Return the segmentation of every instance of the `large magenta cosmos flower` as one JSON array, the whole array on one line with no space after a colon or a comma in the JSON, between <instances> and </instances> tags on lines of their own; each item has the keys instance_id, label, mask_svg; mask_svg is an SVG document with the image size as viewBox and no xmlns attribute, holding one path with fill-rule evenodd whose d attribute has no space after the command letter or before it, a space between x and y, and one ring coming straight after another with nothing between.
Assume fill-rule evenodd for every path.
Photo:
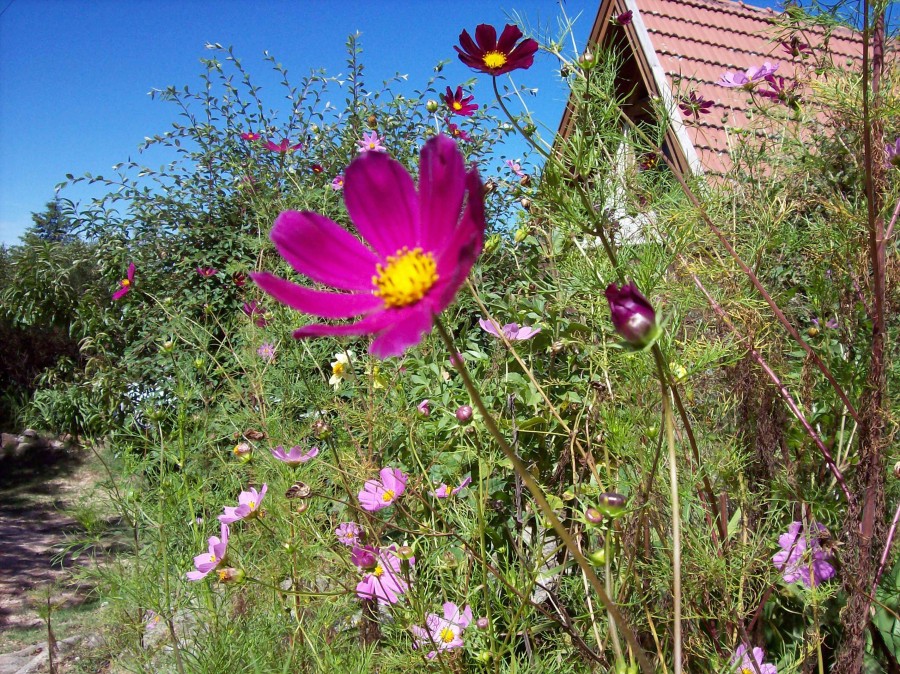
<instances>
[{"instance_id":1,"label":"large magenta cosmos flower","mask_svg":"<svg viewBox=\"0 0 900 674\"><path fill-rule=\"evenodd\" d=\"M527 39L516 45L517 41L524 35L516 25L506 25L498 41L496 30L492 25L480 24L475 28L475 41L465 29L458 38L462 47L454 46L462 62L475 70L494 76L500 75L520 68L527 69L533 64L534 56L539 46L535 40Z\"/></svg>"},{"instance_id":2,"label":"large magenta cosmos flower","mask_svg":"<svg viewBox=\"0 0 900 674\"><path fill-rule=\"evenodd\" d=\"M315 281L349 292L332 292L309 289L264 272L252 274L254 281L277 300L297 310L330 319L364 316L356 322L338 325L311 324L294 331L294 337L375 334L370 351L379 358L400 355L432 329L433 317L450 304L481 250L485 225L482 184L476 168L466 171L462 154L451 139L441 135L427 141L421 152L418 190L403 165L382 152L364 152L346 169L345 204L351 220L370 247L362 243L330 219L312 212L285 211L279 215L270 235L279 252L295 270Z\"/></svg>"},{"instance_id":3,"label":"large magenta cosmos flower","mask_svg":"<svg viewBox=\"0 0 900 674\"><path fill-rule=\"evenodd\" d=\"M135 270L135 266L132 261L129 265L126 278L119 281L120 288L114 292L112 296L112 300L118 300L130 291L133 285Z\"/></svg>"},{"instance_id":4,"label":"large magenta cosmos flower","mask_svg":"<svg viewBox=\"0 0 900 674\"><path fill-rule=\"evenodd\" d=\"M446 92L442 97L451 112L454 114L462 116L472 116L479 107L479 105L473 103L474 95L465 96L461 86L457 86L455 94L448 85Z\"/></svg>"}]
</instances>

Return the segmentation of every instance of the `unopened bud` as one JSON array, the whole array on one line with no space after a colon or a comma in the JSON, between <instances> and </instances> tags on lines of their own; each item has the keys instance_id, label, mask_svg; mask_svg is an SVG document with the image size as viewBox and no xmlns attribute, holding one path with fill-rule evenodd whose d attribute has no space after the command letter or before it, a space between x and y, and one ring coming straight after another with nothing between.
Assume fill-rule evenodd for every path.
<instances>
[{"instance_id":1,"label":"unopened bud","mask_svg":"<svg viewBox=\"0 0 900 674\"><path fill-rule=\"evenodd\" d=\"M487 617L482 616L477 619L476 624L477 629L482 630L486 630L489 626L489 622Z\"/></svg>"},{"instance_id":2,"label":"unopened bud","mask_svg":"<svg viewBox=\"0 0 900 674\"><path fill-rule=\"evenodd\" d=\"M595 56L592 51L588 49L579 57L578 61L580 66L585 70L589 70L593 68L596 64Z\"/></svg>"},{"instance_id":3,"label":"unopened bud","mask_svg":"<svg viewBox=\"0 0 900 674\"><path fill-rule=\"evenodd\" d=\"M487 238L484 244L484 252L488 254L492 253L499 249L502 243L502 237L498 234L494 234Z\"/></svg>"},{"instance_id":4,"label":"unopened bud","mask_svg":"<svg viewBox=\"0 0 900 674\"><path fill-rule=\"evenodd\" d=\"M438 102L430 98L426 103L426 110L431 113L437 112L439 106Z\"/></svg>"},{"instance_id":5,"label":"unopened bud","mask_svg":"<svg viewBox=\"0 0 900 674\"><path fill-rule=\"evenodd\" d=\"M516 243L520 243L524 241L527 237L529 235L529 231L527 227L521 227L517 229L514 235L514 240Z\"/></svg>"},{"instance_id":6,"label":"unopened bud","mask_svg":"<svg viewBox=\"0 0 900 674\"><path fill-rule=\"evenodd\" d=\"M645 348L654 343L659 336L660 331L656 321L655 310L648 300L637 288L632 281L619 288L614 282L607 287L605 293L610 309L612 322L617 333L630 345L637 348Z\"/></svg>"},{"instance_id":7,"label":"unopened bud","mask_svg":"<svg viewBox=\"0 0 900 674\"><path fill-rule=\"evenodd\" d=\"M607 492L602 494L598 498L598 508L602 513L608 517L618 517L624 513L627 503L627 497L621 494L613 492Z\"/></svg>"},{"instance_id":8,"label":"unopened bud","mask_svg":"<svg viewBox=\"0 0 900 674\"><path fill-rule=\"evenodd\" d=\"M471 406L467 405L463 405L458 407L455 413L456 418L461 424L465 425L471 422L473 415L473 410Z\"/></svg>"},{"instance_id":9,"label":"unopened bud","mask_svg":"<svg viewBox=\"0 0 900 674\"><path fill-rule=\"evenodd\" d=\"M402 560L407 560L411 559L414 555L414 551L412 547L405 545L399 547L396 551L396 556Z\"/></svg>"},{"instance_id":10,"label":"unopened bud","mask_svg":"<svg viewBox=\"0 0 900 674\"><path fill-rule=\"evenodd\" d=\"M586 520L592 524L598 524L602 523L603 519L603 514L597 509L592 507L585 510L585 516Z\"/></svg>"},{"instance_id":11,"label":"unopened bud","mask_svg":"<svg viewBox=\"0 0 900 674\"><path fill-rule=\"evenodd\" d=\"M201 357L199 357L194 360L194 366L198 369L202 368L205 364L205 359Z\"/></svg>"},{"instance_id":12,"label":"unopened bud","mask_svg":"<svg viewBox=\"0 0 900 674\"><path fill-rule=\"evenodd\" d=\"M170 340L166 340L162 345L163 352L167 353L171 353L174 349L174 341Z\"/></svg>"},{"instance_id":13,"label":"unopened bud","mask_svg":"<svg viewBox=\"0 0 900 674\"><path fill-rule=\"evenodd\" d=\"M309 506L309 502L305 500L300 500L296 507L296 512L299 514L303 514L308 510Z\"/></svg>"},{"instance_id":14,"label":"unopened bud","mask_svg":"<svg viewBox=\"0 0 900 674\"><path fill-rule=\"evenodd\" d=\"M377 127L377 118L374 114L370 114L367 118L366 122L368 127L373 129Z\"/></svg>"},{"instance_id":15,"label":"unopened bud","mask_svg":"<svg viewBox=\"0 0 900 674\"><path fill-rule=\"evenodd\" d=\"M595 565L604 565L606 562L606 552L604 548L601 548L587 554L586 556L591 563Z\"/></svg>"}]
</instances>

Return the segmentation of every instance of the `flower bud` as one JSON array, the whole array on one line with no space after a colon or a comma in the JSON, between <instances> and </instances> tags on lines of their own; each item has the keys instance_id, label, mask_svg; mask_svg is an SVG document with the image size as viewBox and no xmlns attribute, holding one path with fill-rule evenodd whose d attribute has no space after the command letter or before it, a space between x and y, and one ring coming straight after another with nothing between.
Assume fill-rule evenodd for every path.
<instances>
[{"instance_id":1,"label":"flower bud","mask_svg":"<svg viewBox=\"0 0 900 674\"><path fill-rule=\"evenodd\" d=\"M523 226L516 230L514 236L514 240L516 243L520 243L524 241L527 237L529 233L528 228Z\"/></svg>"},{"instance_id":2,"label":"flower bud","mask_svg":"<svg viewBox=\"0 0 900 674\"><path fill-rule=\"evenodd\" d=\"M487 650L483 650L478 654L477 658L479 662L486 664L490 662L493 657L492 651Z\"/></svg>"},{"instance_id":3,"label":"flower bud","mask_svg":"<svg viewBox=\"0 0 900 674\"><path fill-rule=\"evenodd\" d=\"M194 366L198 369L202 368L205 364L205 359L201 357L199 357L194 360Z\"/></svg>"},{"instance_id":4,"label":"flower bud","mask_svg":"<svg viewBox=\"0 0 900 674\"><path fill-rule=\"evenodd\" d=\"M900 479L900 461L898 461L895 465L893 471L894 469L894 474L895 478Z\"/></svg>"},{"instance_id":5,"label":"flower bud","mask_svg":"<svg viewBox=\"0 0 900 674\"><path fill-rule=\"evenodd\" d=\"M502 243L502 237L498 234L494 234L487 238L484 244L484 253L489 254L495 252L499 249Z\"/></svg>"},{"instance_id":6,"label":"flower bud","mask_svg":"<svg viewBox=\"0 0 900 674\"><path fill-rule=\"evenodd\" d=\"M162 345L162 351L166 353L171 353L174 349L174 341L170 340L166 340Z\"/></svg>"},{"instance_id":7,"label":"flower bud","mask_svg":"<svg viewBox=\"0 0 900 674\"><path fill-rule=\"evenodd\" d=\"M659 337L659 329L656 322L656 315L652 306L645 296L639 291L632 281L619 288L613 283L608 286L605 293L610 308L613 325L618 334L630 345L637 348L644 348L652 344Z\"/></svg>"},{"instance_id":8,"label":"flower bud","mask_svg":"<svg viewBox=\"0 0 900 674\"><path fill-rule=\"evenodd\" d=\"M594 55L592 51L588 49L579 57L578 61L580 66L585 70L589 70L593 68L596 64L596 60Z\"/></svg>"},{"instance_id":9,"label":"flower bud","mask_svg":"<svg viewBox=\"0 0 900 674\"><path fill-rule=\"evenodd\" d=\"M603 519L603 514L597 509L592 507L585 510L585 518L589 523L594 524L598 524L602 523Z\"/></svg>"},{"instance_id":10,"label":"flower bud","mask_svg":"<svg viewBox=\"0 0 900 674\"><path fill-rule=\"evenodd\" d=\"M608 492L601 494L598 498L598 508L605 516L613 518L623 514L627 504L627 497L621 494L613 492Z\"/></svg>"},{"instance_id":11,"label":"flower bud","mask_svg":"<svg viewBox=\"0 0 900 674\"><path fill-rule=\"evenodd\" d=\"M429 99L426 103L426 110L431 113L437 112L439 106L438 102L433 99Z\"/></svg>"},{"instance_id":12,"label":"flower bud","mask_svg":"<svg viewBox=\"0 0 900 674\"><path fill-rule=\"evenodd\" d=\"M305 500L300 500L296 507L296 512L299 514L303 514L308 510L309 506L309 502Z\"/></svg>"},{"instance_id":13,"label":"flower bud","mask_svg":"<svg viewBox=\"0 0 900 674\"><path fill-rule=\"evenodd\" d=\"M595 565L604 565L606 562L606 552L604 548L600 548L587 554L586 556L591 563Z\"/></svg>"},{"instance_id":14,"label":"flower bud","mask_svg":"<svg viewBox=\"0 0 900 674\"><path fill-rule=\"evenodd\" d=\"M526 186L530 184L531 180L530 176L527 174L525 175L524 175L520 178L519 183L522 186Z\"/></svg>"},{"instance_id":15,"label":"flower bud","mask_svg":"<svg viewBox=\"0 0 900 674\"><path fill-rule=\"evenodd\" d=\"M476 624L476 628L483 631L487 629L489 625L489 622L487 617L482 616L477 619Z\"/></svg>"},{"instance_id":16,"label":"flower bud","mask_svg":"<svg viewBox=\"0 0 900 674\"><path fill-rule=\"evenodd\" d=\"M532 202L530 198L525 197L520 200L520 204L524 210L530 210Z\"/></svg>"},{"instance_id":17,"label":"flower bud","mask_svg":"<svg viewBox=\"0 0 900 674\"><path fill-rule=\"evenodd\" d=\"M372 114L367 117L366 122L368 127L373 129L377 127L377 117L373 114Z\"/></svg>"},{"instance_id":18,"label":"flower bud","mask_svg":"<svg viewBox=\"0 0 900 674\"><path fill-rule=\"evenodd\" d=\"M412 547L405 545L398 547L395 554L398 558L402 560L408 560L414 557L414 552Z\"/></svg>"},{"instance_id":19,"label":"flower bud","mask_svg":"<svg viewBox=\"0 0 900 674\"><path fill-rule=\"evenodd\" d=\"M467 405L463 405L458 407L455 413L455 415L460 424L466 425L470 423L472 419L473 415L473 410L471 406Z\"/></svg>"},{"instance_id":20,"label":"flower bud","mask_svg":"<svg viewBox=\"0 0 900 674\"><path fill-rule=\"evenodd\" d=\"M229 567L229 568L220 569L216 572L218 577L219 582L226 583L235 583L237 584L243 582L246 573L241 569Z\"/></svg>"},{"instance_id":21,"label":"flower bud","mask_svg":"<svg viewBox=\"0 0 900 674\"><path fill-rule=\"evenodd\" d=\"M428 399L424 399L418 406L417 404L417 410L420 415L426 417L430 417L430 402Z\"/></svg>"},{"instance_id":22,"label":"flower bud","mask_svg":"<svg viewBox=\"0 0 900 674\"><path fill-rule=\"evenodd\" d=\"M537 130L536 125L532 123L528 123L523 126L522 132L527 136L532 136Z\"/></svg>"}]
</instances>

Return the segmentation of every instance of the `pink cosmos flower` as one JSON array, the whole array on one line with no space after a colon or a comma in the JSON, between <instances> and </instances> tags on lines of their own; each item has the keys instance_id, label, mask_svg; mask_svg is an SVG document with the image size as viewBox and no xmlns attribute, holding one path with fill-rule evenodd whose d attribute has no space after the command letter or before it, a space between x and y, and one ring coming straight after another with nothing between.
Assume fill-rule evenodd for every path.
<instances>
[{"instance_id":1,"label":"pink cosmos flower","mask_svg":"<svg viewBox=\"0 0 900 674\"><path fill-rule=\"evenodd\" d=\"M777 674L777 667L772 664L763 663L765 655L761 648L752 648L752 650L745 644L741 644L736 650L731 659L730 663L734 669L735 674L755 674L759 671L759 674Z\"/></svg>"},{"instance_id":2,"label":"pink cosmos flower","mask_svg":"<svg viewBox=\"0 0 900 674\"><path fill-rule=\"evenodd\" d=\"M265 310L256 300L252 300L249 302L244 302L242 310L247 316L254 320L255 325L258 327L265 327L267 324L267 320L265 317Z\"/></svg>"},{"instance_id":3,"label":"pink cosmos flower","mask_svg":"<svg viewBox=\"0 0 900 674\"><path fill-rule=\"evenodd\" d=\"M202 277L207 278L214 276L218 273L217 269L210 267L197 267L196 270L197 274Z\"/></svg>"},{"instance_id":4,"label":"pink cosmos flower","mask_svg":"<svg viewBox=\"0 0 900 674\"><path fill-rule=\"evenodd\" d=\"M308 325L293 332L295 337L375 334L370 351L380 359L401 354L431 330L434 317L450 304L482 248L485 223L482 185L476 168L466 171L461 152L446 135L428 139L421 152L418 191L404 166L384 153L364 152L353 161L346 171L345 203L352 222L372 248L367 247L329 218L310 212L285 211L278 217L270 235L281 255L298 271L312 280L350 292L342 293L314 290L263 272L251 275L264 291L296 310L331 319L365 316L359 321L338 325Z\"/></svg>"},{"instance_id":5,"label":"pink cosmos flower","mask_svg":"<svg viewBox=\"0 0 900 674\"><path fill-rule=\"evenodd\" d=\"M224 507L224 513L217 518L224 524L230 524L239 520L252 518L258 515L260 511L259 507L267 491L267 484L263 484L262 488L259 492L254 488L240 493L238 500L239 505L236 507Z\"/></svg>"},{"instance_id":6,"label":"pink cosmos flower","mask_svg":"<svg viewBox=\"0 0 900 674\"><path fill-rule=\"evenodd\" d=\"M732 88L739 87L752 88L753 85L771 75L778 69L780 64L776 64L766 61L760 66L753 66L749 68L743 73L739 72L733 73L727 71L722 75L717 83L721 86Z\"/></svg>"},{"instance_id":7,"label":"pink cosmos flower","mask_svg":"<svg viewBox=\"0 0 900 674\"><path fill-rule=\"evenodd\" d=\"M194 558L195 571L187 572L186 576L187 580L194 581L198 581L202 579L212 571L222 564L226 557L229 534L229 528L226 523L221 523L221 537L217 537L213 536L208 539L209 549L208 553L202 553Z\"/></svg>"},{"instance_id":8,"label":"pink cosmos flower","mask_svg":"<svg viewBox=\"0 0 900 674\"><path fill-rule=\"evenodd\" d=\"M831 563L832 559L831 552L823 548L819 541L821 534L827 533L827 529L820 523L815 523L814 532L803 532L803 523L799 521L791 522L788 532L779 537L779 545L782 549L773 556L772 560L776 568L781 571L785 582L790 583L800 582L807 587L816 586L833 577L837 573Z\"/></svg>"},{"instance_id":9,"label":"pink cosmos flower","mask_svg":"<svg viewBox=\"0 0 900 674\"><path fill-rule=\"evenodd\" d=\"M260 139L260 135L253 132L245 132L240 135L242 140L247 141L255 141Z\"/></svg>"},{"instance_id":10,"label":"pink cosmos flower","mask_svg":"<svg viewBox=\"0 0 900 674\"><path fill-rule=\"evenodd\" d=\"M271 152L277 152L283 154L299 150L303 148L303 144L299 142L292 145L288 139L284 138L281 142L277 144L268 139L263 146Z\"/></svg>"},{"instance_id":11,"label":"pink cosmos flower","mask_svg":"<svg viewBox=\"0 0 900 674\"><path fill-rule=\"evenodd\" d=\"M506 160L506 165L519 177L523 177L526 175L518 161L510 160Z\"/></svg>"},{"instance_id":12,"label":"pink cosmos flower","mask_svg":"<svg viewBox=\"0 0 900 674\"><path fill-rule=\"evenodd\" d=\"M503 335L510 341L520 341L529 339L541 332L541 328L535 328L528 326L519 327L518 323L511 323L504 325L501 329ZM483 330L496 337L500 338L501 334L491 320L479 319L479 323Z\"/></svg>"},{"instance_id":13,"label":"pink cosmos flower","mask_svg":"<svg viewBox=\"0 0 900 674\"><path fill-rule=\"evenodd\" d=\"M351 562L361 569L368 570L376 567L378 550L374 547L370 545L359 546L354 544L351 554Z\"/></svg>"},{"instance_id":14,"label":"pink cosmos flower","mask_svg":"<svg viewBox=\"0 0 900 674\"><path fill-rule=\"evenodd\" d=\"M370 132L364 132L361 140L357 141L357 145L360 152L386 152L387 148L383 145L382 140L378 135L377 131L372 131Z\"/></svg>"},{"instance_id":15,"label":"pink cosmos flower","mask_svg":"<svg viewBox=\"0 0 900 674\"><path fill-rule=\"evenodd\" d=\"M415 648L433 648L426 657L433 660L439 651L449 650L463 647L464 643L462 636L463 630L469 626L473 619L471 608L467 605L463 610L452 602L445 602L443 606L443 618L436 614L429 614L426 618L426 627L414 626L409 627L416 639Z\"/></svg>"},{"instance_id":16,"label":"pink cosmos flower","mask_svg":"<svg viewBox=\"0 0 900 674\"><path fill-rule=\"evenodd\" d=\"M356 523L351 521L340 524L335 530L335 534L339 542L348 546L356 546L360 541L360 534L362 531L361 527Z\"/></svg>"},{"instance_id":17,"label":"pink cosmos flower","mask_svg":"<svg viewBox=\"0 0 900 674\"><path fill-rule=\"evenodd\" d=\"M135 270L135 266L132 261L129 265L126 278L119 282L120 288L113 293L112 298L114 300L118 300L130 291L133 285Z\"/></svg>"},{"instance_id":18,"label":"pink cosmos flower","mask_svg":"<svg viewBox=\"0 0 900 674\"><path fill-rule=\"evenodd\" d=\"M308 452L304 452L302 447L298 445L292 447L289 451L285 451L284 447L279 445L275 449L271 450L273 457L282 462L292 466L295 466L309 461L319 454L319 448L314 446Z\"/></svg>"},{"instance_id":19,"label":"pink cosmos flower","mask_svg":"<svg viewBox=\"0 0 900 674\"><path fill-rule=\"evenodd\" d=\"M453 123L451 123L447 119L448 134L453 138L457 138L463 141L467 142L471 142L471 136L457 125Z\"/></svg>"},{"instance_id":20,"label":"pink cosmos flower","mask_svg":"<svg viewBox=\"0 0 900 674\"><path fill-rule=\"evenodd\" d=\"M517 26L507 24L498 40L496 29L489 24L481 24L476 27L474 41L467 31L463 30L459 37L461 47L454 46L460 60L472 69L494 76L501 75L520 68L527 69L533 65L534 57L539 47L538 43L530 38L516 44L523 34Z\"/></svg>"},{"instance_id":21,"label":"pink cosmos flower","mask_svg":"<svg viewBox=\"0 0 900 674\"><path fill-rule=\"evenodd\" d=\"M886 143L886 153L885 168L900 168L900 137L897 137L893 143Z\"/></svg>"},{"instance_id":22,"label":"pink cosmos flower","mask_svg":"<svg viewBox=\"0 0 900 674\"><path fill-rule=\"evenodd\" d=\"M445 93L442 97L449 109L451 113L461 116L472 116L480 106L471 102L475 99L473 95L465 96L461 86L457 86L455 94L448 85Z\"/></svg>"},{"instance_id":23,"label":"pink cosmos flower","mask_svg":"<svg viewBox=\"0 0 900 674\"><path fill-rule=\"evenodd\" d=\"M459 485L451 490L446 484L441 483L437 490L432 493L433 496L439 499L445 499L459 494L463 489L467 488L473 479L469 476L464 479Z\"/></svg>"},{"instance_id":24,"label":"pink cosmos flower","mask_svg":"<svg viewBox=\"0 0 900 674\"><path fill-rule=\"evenodd\" d=\"M344 175L339 173L333 180L331 184L333 191L342 191L344 187Z\"/></svg>"},{"instance_id":25,"label":"pink cosmos flower","mask_svg":"<svg viewBox=\"0 0 900 674\"><path fill-rule=\"evenodd\" d=\"M274 359L275 355L275 350L274 345L268 342L264 342L257 350L257 354L266 362L270 362Z\"/></svg>"},{"instance_id":26,"label":"pink cosmos flower","mask_svg":"<svg viewBox=\"0 0 900 674\"><path fill-rule=\"evenodd\" d=\"M399 469L385 467L380 470L381 481L375 480L369 480L365 482L363 490L359 492L358 497L363 509L374 512L390 506L402 495L405 489L408 476Z\"/></svg>"},{"instance_id":27,"label":"pink cosmos flower","mask_svg":"<svg viewBox=\"0 0 900 674\"><path fill-rule=\"evenodd\" d=\"M398 602L400 596L410 588L402 576L402 562L396 553L396 546L393 545L387 548L383 548L375 554L374 566L356 586L357 596L362 599L376 599L380 604L393 604ZM411 567L415 562L415 558L411 556L408 560Z\"/></svg>"}]
</instances>

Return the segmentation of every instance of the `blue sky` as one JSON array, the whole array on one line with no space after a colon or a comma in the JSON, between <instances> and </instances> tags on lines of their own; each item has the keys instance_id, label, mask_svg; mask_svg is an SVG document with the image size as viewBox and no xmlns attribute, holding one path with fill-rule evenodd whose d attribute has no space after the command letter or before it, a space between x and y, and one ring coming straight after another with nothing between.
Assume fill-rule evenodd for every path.
<instances>
[{"instance_id":1,"label":"blue sky","mask_svg":"<svg viewBox=\"0 0 900 674\"><path fill-rule=\"evenodd\" d=\"M198 59L211 56L204 46L208 41L232 46L254 78L268 74L270 68L261 55L266 49L288 68L295 82L313 68L324 68L333 76L345 71L345 42L348 35L360 30L369 80L372 85L399 72L408 74L411 87L426 82L438 60L453 59L444 70L449 82L469 80L474 74L456 59L454 49L460 30L483 22L501 26L514 11L530 25L556 33L560 3L550 0L451 0L343 0L339 2L315 0L0 0L0 161L0 243L12 244L31 223L30 215L54 197L54 186L68 174L109 174L112 165L131 157L140 163L137 147L145 137L166 131L178 114L174 105L149 99L148 91L170 85L197 87L202 67ZM527 100L536 119L555 129L566 99L554 58L541 53L531 70L515 74L517 83L540 89L537 96ZM574 35L582 49L599 4L598 0L563 0L564 11L571 19L581 14ZM475 92L480 99L490 98L488 78L482 77ZM282 94L273 87L262 92L277 100ZM63 196L82 199L84 192L63 191Z\"/></svg>"},{"instance_id":2,"label":"blue sky","mask_svg":"<svg viewBox=\"0 0 900 674\"><path fill-rule=\"evenodd\" d=\"M0 243L12 244L31 222L30 215L54 197L54 187L68 173L110 174L112 165L138 155L137 148L145 137L166 131L178 112L172 104L151 100L147 94L153 87L199 85L200 59L212 55L203 45L210 41L233 46L252 76L263 77L271 69L261 55L266 49L287 67L295 81L314 68L325 68L330 75L345 72L345 41L349 34L360 30L369 81L373 85L399 72L408 74L411 86L426 82L438 60L453 58L444 70L449 82L466 80L474 75L454 57L459 32L483 22L501 25L514 10L536 26L556 28L558 4L547 0L511 0L509 4L459 0L449 2L398 0L324 2L316 0L178 0L90 0L12 0L0 1L0 43ZM545 53L528 72L520 73L517 82L541 90L532 100L537 118L555 127L567 96L559 84L554 61ZM579 42L582 46L597 8L597 0L565 0L566 13L572 17L584 11L579 24ZM489 96L488 79L475 89L482 99ZM282 93L273 87L267 89L274 107Z\"/></svg>"}]
</instances>

